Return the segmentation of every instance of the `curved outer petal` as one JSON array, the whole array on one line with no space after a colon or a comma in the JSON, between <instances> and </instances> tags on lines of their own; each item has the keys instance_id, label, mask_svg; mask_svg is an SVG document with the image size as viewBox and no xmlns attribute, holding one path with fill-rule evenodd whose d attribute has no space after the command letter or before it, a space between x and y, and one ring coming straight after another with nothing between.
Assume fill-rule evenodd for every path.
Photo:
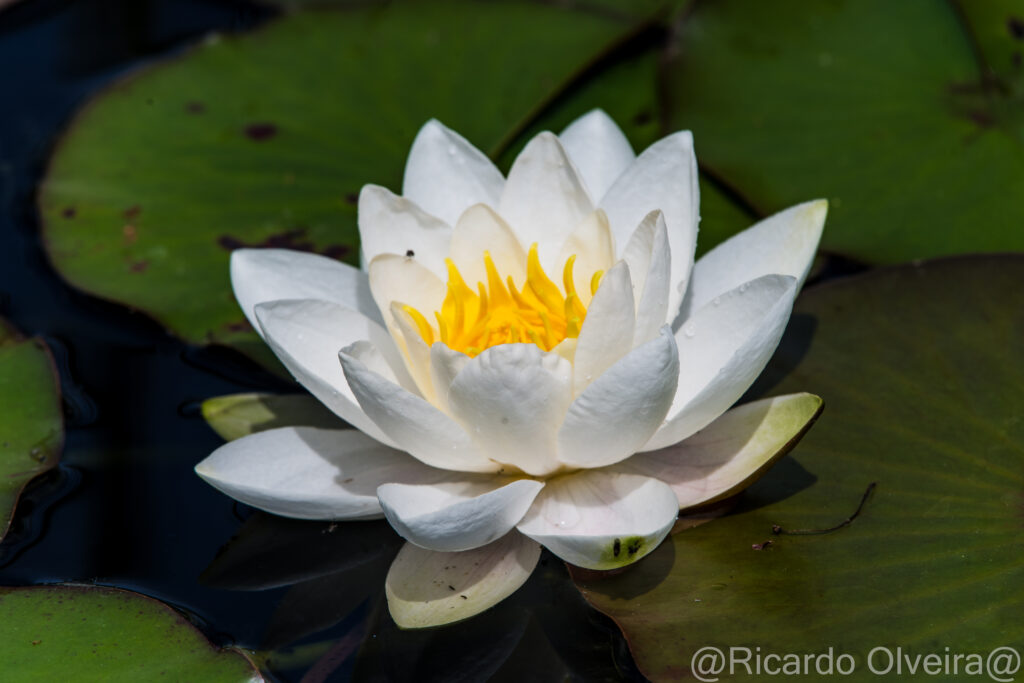
<instances>
[{"instance_id":1,"label":"curved outer petal","mask_svg":"<svg viewBox=\"0 0 1024 683\"><path fill-rule=\"evenodd\" d=\"M564 265L571 256L576 256L573 271L573 282L577 295L584 306L589 306L592 297L591 290L591 280L596 271L608 271L616 262L614 240L606 214L603 210L598 209L587 216L572 232L561 246L557 262Z\"/></svg>"},{"instance_id":2,"label":"curved outer petal","mask_svg":"<svg viewBox=\"0 0 1024 683\"><path fill-rule=\"evenodd\" d=\"M264 335L255 315L255 307L263 302L287 299L316 299L333 302L360 313L375 322L382 322L382 317L374 303L366 273L336 260L320 255L284 249L237 249L231 253L230 266L231 281L235 297L250 323L259 334Z\"/></svg>"},{"instance_id":3,"label":"curved outer petal","mask_svg":"<svg viewBox=\"0 0 1024 683\"><path fill-rule=\"evenodd\" d=\"M600 376L633 348L635 320L633 288L627 263L620 261L604 275L589 307L578 337L573 365L573 393L576 397L596 378Z\"/></svg>"},{"instance_id":4,"label":"curved outer petal","mask_svg":"<svg viewBox=\"0 0 1024 683\"><path fill-rule=\"evenodd\" d=\"M685 322L676 335L680 357L679 388L665 423L643 448L646 452L669 446L693 434L710 423L741 397L765 367L780 340L791 312L796 292L796 279L782 275L767 275L745 284L713 300Z\"/></svg>"},{"instance_id":5,"label":"curved outer petal","mask_svg":"<svg viewBox=\"0 0 1024 683\"><path fill-rule=\"evenodd\" d=\"M558 435L559 459L569 465L588 468L601 467L623 460L637 451L655 433L669 409L677 384L679 361L674 337L666 324L659 337L633 350L586 388L570 407Z\"/></svg>"},{"instance_id":6,"label":"curved outer petal","mask_svg":"<svg viewBox=\"0 0 1024 683\"><path fill-rule=\"evenodd\" d=\"M385 444L396 445L362 410L337 361L337 348L359 341L368 340L384 353L393 348L391 340L381 326L362 315L331 302L308 300L287 300L260 303L256 308L256 315L265 337L274 352L297 381L330 409L349 423ZM399 364L396 357L388 362Z\"/></svg>"},{"instance_id":7,"label":"curved outer petal","mask_svg":"<svg viewBox=\"0 0 1024 683\"><path fill-rule=\"evenodd\" d=\"M453 226L465 209L480 202L497 207L504 183L502 175L490 160L459 134L432 119L421 128L414 141L406 164L403 185L403 195L413 201L426 212L440 219Z\"/></svg>"},{"instance_id":8,"label":"curved outer petal","mask_svg":"<svg viewBox=\"0 0 1024 683\"><path fill-rule=\"evenodd\" d=\"M432 371L430 356L430 348L420 334L413 319L403 308L403 302L391 302L391 331L396 344L400 350L407 369L414 382L419 395L434 403L437 399L433 383ZM413 387L402 383L406 388L413 392Z\"/></svg>"},{"instance_id":9,"label":"curved outer petal","mask_svg":"<svg viewBox=\"0 0 1024 683\"><path fill-rule=\"evenodd\" d=\"M532 475L545 475L559 469L556 435L572 397L571 364L559 355L545 352L533 344L502 344L486 350L467 363L450 385L448 399L453 415L459 420L483 454L494 461L514 466Z\"/></svg>"},{"instance_id":10,"label":"curved outer petal","mask_svg":"<svg viewBox=\"0 0 1024 683\"><path fill-rule=\"evenodd\" d=\"M448 391L453 380L472 358L461 352L453 350L442 342L435 342L430 348L430 367L432 382L435 392L435 403L444 411L451 413L448 397Z\"/></svg>"},{"instance_id":11,"label":"curved outer petal","mask_svg":"<svg viewBox=\"0 0 1024 683\"><path fill-rule=\"evenodd\" d=\"M699 195L697 165L690 131L682 131L666 137L648 147L616 181L600 201L600 207L606 209L617 245L626 245L632 232L651 211L659 209L663 212L671 251L671 286L666 322L671 322L679 309L693 263L699 217Z\"/></svg>"},{"instance_id":12,"label":"curved outer petal","mask_svg":"<svg viewBox=\"0 0 1024 683\"><path fill-rule=\"evenodd\" d=\"M556 262L559 248L575 227L593 211L593 205L569 158L556 137L551 132L542 132L533 138L514 161L500 199L499 212L510 224L521 244L527 247L537 242L541 265L550 273L559 273L563 264Z\"/></svg>"},{"instance_id":13,"label":"curved outer petal","mask_svg":"<svg viewBox=\"0 0 1024 683\"><path fill-rule=\"evenodd\" d=\"M595 109L572 122L559 136L560 141L577 168L591 196L595 201L600 199L616 180L635 159L635 155L629 142L618 126L603 110Z\"/></svg>"},{"instance_id":14,"label":"curved outer petal","mask_svg":"<svg viewBox=\"0 0 1024 683\"><path fill-rule=\"evenodd\" d=\"M656 478L670 485L675 492L681 509L719 501L741 491L758 479L775 462L792 448L815 421L822 409L822 399L812 394L800 393L759 400L733 408L700 431L679 444L654 452L638 454L612 468L617 471L641 474Z\"/></svg>"},{"instance_id":15,"label":"curved outer petal","mask_svg":"<svg viewBox=\"0 0 1024 683\"><path fill-rule=\"evenodd\" d=\"M678 511L676 496L667 484L649 477L599 470L589 470L575 473L549 481L517 529L542 544L566 562L585 568L605 570L627 565L647 555L666 537L676 519Z\"/></svg>"},{"instance_id":16,"label":"curved outer petal","mask_svg":"<svg viewBox=\"0 0 1024 683\"><path fill-rule=\"evenodd\" d=\"M195 471L206 481L232 498L274 514L303 519L339 519L378 518L383 514L376 495L378 486L386 482L424 482L435 481L446 474L426 466L405 454L386 447L355 430L326 430L309 427L286 427L252 434L224 444L196 466Z\"/></svg>"},{"instance_id":17,"label":"curved outer petal","mask_svg":"<svg viewBox=\"0 0 1024 683\"><path fill-rule=\"evenodd\" d=\"M796 278L798 292L811 267L823 229L828 207L827 200L816 200L791 207L764 220L718 245L706 254L695 264L683 311L684 315L696 311L714 298L744 283L766 274L789 275Z\"/></svg>"},{"instance_id":18,"label":"curved outer petal","mask_svg":"<svg viewBox=\"0 0 1024 683\"><path fill-rule=\"evenodd\" d=\"M481 547L505 535L521 520L544 485L540 481L527 480L509 481L487 476L484 480L470 481L440 482L435 484L384 484L378 488L378 498L388 521L403 538L420 547L437 551L461 551Z\"/></svg>"},{"instance_id":19,"label":"curved outer petal","mask_svg":"<svg viewBox=\"0 0 1024 683\"><path fill-rule=\"evenodd\" d=\"M368 278L373 297L389 327L393 325L394 316L391 311L391 303L398 302L416 309L429 321L433 320L434 311L440 311L447 287L440 278L414 258L390 254L376 256L368 265Z\"/></svg>"},{"instance_id":20,"label":"curved outer petal","mask_svg":"<svg viewBox=\"0 0 1024 683\"><path fill-rule=\"evenodd\" d=\"M636 309L636 323L633 344L635 346L654 338L666 320L671 286L671 256L664 216L660 211L653 211L645 217L631 237L623 254L623 259L629 266L631 276L634 281L634 294Z\"/></svg>"},{"instance_id":21,"label":"curved outer petal","mask_svg":"<svg viewBox=\"0 0 1024 683\"><path fill-rule=\"evenodd\" d=\"M400 628L419 628L442 625L462 620L480 613L511 595L529 578L540 556L540 545L514 531L500 539L480 548L459 552L440 552L423 549L408 543L400 550L387 575L385 588L390 614Z\"/></svg>"},{"instance_id":22,"label":"curved outer petal","mask_svg":"<svg viewBox=\"0 0 1024 683\"><path fill-rule=\"evenodd\" d=\"M496 472L501 467L479 452L463 429L453 420L422 398L411 393L367 368L367 366L343 350L338 354L347 380L365 413L403 449L426 464L443 469L470 472Z\"/></svg>"},{"instance_id":23,"label":"curved outer petal","mask_svg":"<svg viewBox=\"0 0 1024 683\"><path fill-rule=\"evenodd\" d=\"M452 228L445 222L427 213L409 199L398 196L385 188L374 185L365 185L360 192L358 204L358 221L363 258L368 262L382 254L394 254L414 258L430 271L444 279L446 275L445 261L452 235Z\"/></svg>"},{"instance_id":24,"label":"curved outer petal","mask_svg":"<svg viewBox=\"0 0 1024 683\"><path fill-rule=\"evenodd\" d=\"M511 227L491 208L480 203L467 209L458 220L452 238L449 256L458 268L468 287L475 291L477 283L487 283L487 277L484 261L484 252L489 253L498 272L506 276L511 275L518 285L525 279L527 255Z\"/></svg>"}]
</instances>

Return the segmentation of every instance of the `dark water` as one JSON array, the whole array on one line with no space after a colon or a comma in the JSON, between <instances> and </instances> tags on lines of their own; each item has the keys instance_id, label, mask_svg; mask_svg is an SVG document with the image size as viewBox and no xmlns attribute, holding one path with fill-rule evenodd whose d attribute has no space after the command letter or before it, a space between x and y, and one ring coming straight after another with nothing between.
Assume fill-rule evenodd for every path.
<instances>
[{"instance_id":1,"label":"dark water","mask_svg":"<svg viewBox=\"0 0 1024 683\"><path fill-rule=\"evenodd\" d=\"M68 430L60 469L33 483L23 500L9 535L0 547L0 586L65 581L128 587L163 600L188 613L215 643L282 650L270 663L280 680L344 680L563 680L568 673L578 680L639 679L615 626L588 608L566 580L565 568L548 554L530 582L512 600L463 626L422 633L398 633L381 603L382 582L395 537L382 523L341 527L277 520L238 506L197 478L191 468L221 443L197 414L198 403L206 397L251 390L287 391L289 387L230 351L186 346L144 316L75 291L62 282L49 265L40 244L33 196L52 144L72 113L91 93L126 70L173 53L210 31L240 31L270 18L269 10L229 0L24 0L0 15L0 313L27 334L43 336L54 352L61 374ZM203 574L222 548L244 525L245 533Z\"/></svg>"}]
</instances>

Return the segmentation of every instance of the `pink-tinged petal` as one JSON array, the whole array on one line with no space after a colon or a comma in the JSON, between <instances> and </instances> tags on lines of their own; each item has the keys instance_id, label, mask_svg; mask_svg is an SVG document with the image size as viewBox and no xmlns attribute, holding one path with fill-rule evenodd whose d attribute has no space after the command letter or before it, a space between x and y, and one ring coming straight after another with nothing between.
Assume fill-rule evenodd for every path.
<instances>
[{"instance_id":1,"label":"pink-tinged petal","mask_svg":"<svg viewBox=\"0 0 1024 683\"><path fill-rule=\"evenodd\" d=\"M385 444L394 446L395 442L385 435L360 407L337 361L338 348L360 341L367 341L377 347L386 359L392 354L388 365L401 367L401 361L388 334L381 326L362 315L331 302L310 300L286 300L260 303L256 308L256 315L264 336L271 348L296 380L326 406L352 425Z\"/></svg>"},{"instance_id":2,"label":"pink-tinged petal","mask_svg":"<svg viewBox=\"0 0 1024 683\"><path fill-rule=\"evenodd\" d=\"M671 287L671 256L666 225L661 211L654 211L647 215L632 235L623 254L623 259L629 266L631 276L634 281L634 293L636 309L636 326L633 344L635 346L654 338L666 321Z\"/></svg>"},{"instance_id":3,"label":"pink-tinged petal","mask_svg":"<svg viewBox=\"0 0 1024 683\"><path fill-rule=\"evenodd\" d=\"M600 470L588 470L557 478L548 482L517 529L540 543L567 562L584 568L604 570L625 566L643 557L656 548L670 531L678 513L676 496L668 485L651 477Z\"/></svg>"},{"instance_id":4,"label":"pink-tinged petal","mask_svg":"<svg viewBox=\"0 0 1024 683\"><path fill-rule=\"evenodd\" d=\"M440 278L446 279L445 261L453 231L449 224L427 213L411 200L394 194L385 188L374 185L365 185L360 192L358 206L358 219L362 254L368 263L381 254L392 254L413 258Z\"/></svg>"},{"instance_id":5,"label":"pink-tinged petal","mask_svg":"<svg viewBox=\"0 0 1024 683\"><path fill-rule=\"evenodd\" d=\"M527 246L537 243L541 265L550 272L559 273L563 264L556 263L560 247L572 231L594 208L590 199L571 162L558 140L552 133L545 132L537 135L529 142L513 163L500 200L498 212L511 226L522 245Z\"/></svg>"},{"instance_id":6,"label":"pink-tinged petal","mask_svg":"<svg viewBox=\"0 0 1024 683\"><path fill-rule=\"evenodd\" d=\"M403 185L403 195L413 201L425 211L454 226L460 215L470 206L480 203L497 206L504 183L502 175L490 160L463 137L435 120L430 120L422 127L414 141L406 164Z\"/></svg>"},{"instance_id":7,"label":"pink-tinged petal","mask_svg":"<svg viewBox=\"0 0 1024 683\"><path fill-rule=\"evenodd\" d=\"M600 207L606 210L616 242L620 249L629 242L631 233L651 211L661 210L664 216L671 253L671 285L666 322L672 322L680 306L693 263L697 235L699 199L698 176L692 136L689 131L682 131L666 137L647 148L616 181L600 201Z\"/></svg>"},{"instance_id":8,"label":"pink-tinged petal","mask_svg":"<svg viewBox=\"0 0 1024 683\"><path fill-rule=\"evenodd\" d=\"M452 413L470 435L480 452L493 461L514 466L531 475L546 475L562 467L556 456L558 430L572 397L571 364L559 355L545 352L534 344L502 344L486 350L468 362L451 383L448 394L448 400Z\"/></svg>"},{"instance_id":9,"label":"pink-tinged petal","mask_svg":"<svg viewBox=\"0 0 1024 683\"><path fill-rule=\"evenodd\" d=\"M540 556L540 545L513 530L502 538L482 547L462 552L442 552L427 550L408 543L400 551L387 575L385 588L390 614L400 628L423 628L456 622L480 613L511 595L529 578Z\"/></svg>"},{"instance_id":10,"label":"pink-tinged petal","mask_svg":"<svg viewBox=\"0 0 1024 683\"><path fill-rule=\"evenodd\" d=\"M577 340L573 370L573 392L576 397L598 377L627 354L633 347L635 320L633 288L627 263L621 261L603 275L600 285L591 302Z\"/></svg>"},{"instance_id":11,"label":"pink-tinged petal","mask_svg":"<svg viewBox=\"0 0 1024 683\"><path fill-rule=\"evenodd\" d=\"M631 165L635 158L633 150L625 135L613 120L603 110L595 109L575 120L559 135L559 139L578 170L591 197L596 201L600 199L622 173Z\"/></svg>"},{"instance_id":12,"label":"pink-tinged petal","mask_svg":"<svg viewBox=\"0 0 1024 683\"><path fill-rule=\"evenodd\" d=\"M766 274L788 275L797 279L797 292L805 279L813 261L826 219L828 204L827 200L816 200L791 207L764 220L718 245L695 263L689 290L684 303L684 315L694 312L705 305L715 297Z\"/></svg>"},{"instance_id":13,"label":"pink-tinged petal","mask_svg":"<svg viewBox=\"0 0 1024 683\"><path fill-rule=\"evenodd\" d=\"M576 399L570 407L558 435L559 461L572 466L590 468L606 466L625 459L641 448L656 431L666 415L676 389L679 362L675 340L666 325L659 337L634 349L588 386Z\"/></svg>"},{"instance_id":14,"label":"pink-tinged petal","mask_svg":"<svg viewBox=\"0 0 1024 683\"><path fill-rule=\"evenodd\" d=\"M679 387L665 423L644 447L645 451L660 449L678 442L705 427L734 404L761 373L778 344L788 321L796 292L796 279L782 275L767 275L727 292L706 305L682 325L676 334L680 360Z\"/></svg>"},{"instance_id":15,"label":"pink-tinged petal","mask_svg":"<svg viewBox=\"0 0 1024 683\"><path fill-rule=\"evenodd\" d=\"M380 518L383 513L377 498L377 487L388 482L428 482L437 480L446 473L428 467L405 454L386 447L356 430L327 430L308 427L286 427L252 434L223 445L196 466L195 470L205 481L234 499L274 514L303 519L351 519Z\"/></svg>"},{"instance_id":16,"label":"pink-tinged petal","mask_svg":"<svg viewBox=\"0 0 1024 683\"><path fill-rule=\"evenodd\" d=\"M467 550L483 546L507 534L522 518L544 484L533 480L511 480L495 477L477 477L472 479L439 482L434 484L384 484L378 490L378 498L388 520L398 533L409 542L426 549L449 552Z\"/></svg>"},{"instance_id":17,"label":"pink-tinged petal","mask_svg":"<svg viewBox=\"0 0 1024 683\"><path fill-rule=\"evenodd\" d=\"M263 336L255 314L255 306L264 302L289 299L315 299L333 302L359 313L376 322L382 322L381 315L374 303L366 273L349 265L321 255L284 249L237 249L231 253L230 273L234 294L251 325Z\"/></svg>"},{"instance_id":18,"label":"pink-tinged petal","mask_svg":"<svg viewBox=\"0 0 1024 683\"><path fill-rule=\"evenodd\" d=\"M700 431L678 444L656 451L638 454L612 468L618 471L641 474L656 478L671 486L676 495L681 509L716 502L740 492L762 476L772 464L789 451L817 419L823 404L819 397L805 392L759 400L733 408Z\"/></svg>"},{"instance_id":19,"label":"pink-tinged petal","mask_svg":"<svg viewBox=\"0 0 1024 683\"><path fill-rule=\"evenodd\" d=\"M339 355L345 375L361 407L379 428L401 448L428 465L442 469L470 472L496 472L500 466L482 454L459 425L433 405L369 369L362 362L343 351Z\"/></svg>"}]
</instances>

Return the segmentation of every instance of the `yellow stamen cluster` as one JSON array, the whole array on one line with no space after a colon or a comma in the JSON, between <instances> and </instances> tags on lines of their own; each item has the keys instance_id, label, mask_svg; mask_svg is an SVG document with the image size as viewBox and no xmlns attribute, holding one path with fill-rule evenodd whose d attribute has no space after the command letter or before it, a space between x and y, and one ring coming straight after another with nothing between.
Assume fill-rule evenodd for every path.
<instances>
[{"instance_id":1,"label":"yellow stamen cluster","mask_svg":"<svg viewBox=\"0 0 1024 683\"><path fill-rule=\"evenodd\" d=\"M478 282L476 291L468 287L452 260L447 260L448 277L447 292L440 311L435 312L437 327L433 326L421 312L410 306L403 308L414 320L423 340L429 345L439 340L451 348L472 357L495 345L509 343L532 343L548 351L567 338L577 338L586 315L586 309L576 292L573 276L575 255L569 257L563 269L564 292L546 275L538 259L536 243L528 253L526 278L522 287L517 287L511 275L502 280L488 251L483 256L488 282ZM591 294L596 292L602 272L596 271L590 281Z\"/></svg>"}]
</instances>

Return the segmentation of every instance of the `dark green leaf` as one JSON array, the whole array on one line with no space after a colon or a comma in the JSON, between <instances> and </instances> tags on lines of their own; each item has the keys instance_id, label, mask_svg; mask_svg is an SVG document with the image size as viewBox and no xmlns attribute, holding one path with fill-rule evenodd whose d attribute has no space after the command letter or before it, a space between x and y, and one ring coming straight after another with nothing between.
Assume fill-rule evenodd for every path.
<instances>
[{"instance_id":1,"label":"dark green leaf","mask_svg":"<svg viewBox=\"0 0 1024 683\"><path fill-rule=\"evenodd\" d=\"M867 655L874 646L901 646L906 653L983 652L1024 640L1024 565L1020 560L1024 547L1024 359L1019 352L1024 334L1024 256L958 258L882 270L812 288L800 297L788 332L756 391L777 394L809 389L823 396L827 410L794 451L741 497L733 514L677 534L633 569L608 579L582 581L583 595L622 626L641 669L654 680L673 680L687 672L692 654L704 646L747 646L778 653L821 653L832 647L855 656L864 674ZM871 482L878 482L859 517L833 532L808 535L807 530L830 530L851 517ZM773 524L787 531L774 535Z\"/></svg>"}]
</instances>

